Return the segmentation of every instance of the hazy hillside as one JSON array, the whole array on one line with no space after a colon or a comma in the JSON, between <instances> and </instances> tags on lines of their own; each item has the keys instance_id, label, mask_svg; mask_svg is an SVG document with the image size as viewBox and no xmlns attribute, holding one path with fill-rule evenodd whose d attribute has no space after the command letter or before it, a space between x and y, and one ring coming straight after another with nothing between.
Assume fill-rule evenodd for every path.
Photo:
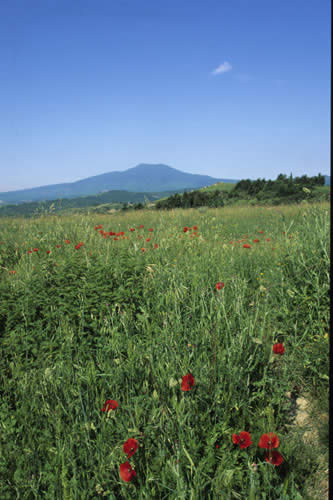
<instances>
[{"instance_id":1,"label":"hazy hillside","mask_svg":"<svg viewBox=\"0 0 333 500\"><path fill-rule=\"evenodd\" d=\"M8 192L0 192L0 199L2 203L19 203L31 201L52 200L60 198L69 198L92 195L106 191L117 190L139 192L153 192L174 191L186 189L196 189L219 182L238 182L230 179L219 179L204 175L192 174L186 173L162 164L141 164L122 172L116 171L103 174L91 177L71 183L59 184Z\"/></svg>"}]
</instances>

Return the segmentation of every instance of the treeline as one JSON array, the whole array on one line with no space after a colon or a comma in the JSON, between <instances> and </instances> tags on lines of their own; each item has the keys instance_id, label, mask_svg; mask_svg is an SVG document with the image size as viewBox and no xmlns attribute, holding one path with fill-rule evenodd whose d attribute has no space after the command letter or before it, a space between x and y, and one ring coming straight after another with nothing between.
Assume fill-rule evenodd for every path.
<instances>
[{"instance_id":1,"label":"treeline","mask_svg":"<svg viewBox=\"0 0 333 500\"><path fill-rule=\"evenodd\" d=\"M252 201L254 203L270 203L274 204L289 203L297 203L306 199L315 199L323 196L324 193L316 191L317 187L324 186L325 182L325 177L321 174L311 177L304 175L301 177L294 177L280 174L275 181L262 179L253 180L247 179L239 181L229 192L224 190L204 191L196 191L186 192L182 195L176 194L166 199L158 201L155 205L157 209L187 208L204 206L213 207L218 207L234 203L240 200Z\"/></svg>"}]
</instances>

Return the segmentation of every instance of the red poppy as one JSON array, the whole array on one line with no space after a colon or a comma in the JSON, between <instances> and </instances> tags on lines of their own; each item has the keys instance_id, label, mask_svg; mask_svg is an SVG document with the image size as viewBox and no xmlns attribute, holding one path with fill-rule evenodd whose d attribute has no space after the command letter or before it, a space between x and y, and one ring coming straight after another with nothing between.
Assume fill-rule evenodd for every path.
<instances>
[{"instance_id":1,"label":"red poppy","mask_svg":"<svg viewBox=\"0 0 333 500\"><path fill-rule=\"evenodd\" d=\"M120 465L120 476L125 482L129 482L133 479L132 478L136 476L136 472L135 471L131 466L128 461Z\"/></svg>"},{"instance_id":2,"label":"red poppy","mask_svg":"<svg viewBox=\"0 0 333 500\"><path fill-rule=\"evenodd\" d=\"M70 240L66 239L65 242L67 244L71 243L70 242Z\"/></svg>"},{"instance_id":3,"label":"red poppy","mask_svg":"<svg viewBox=\"0 0 333 500\"><path fill-rule=\"evenodd\" d=\"M261 234L263 234L265 232L261 230L261 231L258 232Z\"/></svg>"},{"instance_id":4,"label":"red poppy","mask_svg":"<svg viewBox=\"0 0 333 500\"><path fill-rule=\"evenodd\" d=\"M52 252L49 250L45 252L48 254L50 254Z\"/></svg>"},{"instance_id":5,"label":"red poppy","mask_svg":"<svg viewBox=\"0 0 333 500\"><path fill-rule=\"evenodd\" d=\"M271 465L279 466L283 461L283 456L277 451L272 451L271 453L267 454L265 458L267 462L273 464Z\"/></svg>"},{"instance_id":6,"label":"red poppy","mask_svg":"<svg viewBox=\"0 0 333 500\"><path fill-rule=\"evenodd\" d=\"M34 252L38 252L38 248L34 248L33 250Z\"/></svg>"},{"instance_id":7,"label":"red poppy","mask_svg":"<svg viewBox=\"0 0 333 500\"><path fill-rule=\"evenodd\" d=\"M127 453L127 457L129 458L134 455L139 446L138 442L137 440L133 438L129 438L124 444L123 446L123 450L126 455Z\"/></svg>"},{"instance_id":8,"label":"red poppy","mask_svg":"<svg viewBox=\"0 0 333 500\"><path fill-rule=\"evenodd\" d=\"M193 225L193 230L196 231L197 231L198 227L195 225L194 227Z\"/></svg>"},{"instance_id":9,"label":"red poppy","mask_svg":"<svg viewBox=\"0 0 333 500\"><path fill-rule=\"evenodd\" d=\"M251 245L250 245L246 243L243 245L243 248L251 248Z\"/></svg>"},{"instance_id":10,"label":"red poppy","mask_svg":"<svg viewBox=\"0 0 333 500\"><path fill-rule=\"evenodd\" d=\"M117 241L120 239L117 237L115 237L114 240Z\"/></svg>"},{"instance_id":11,"label":"red poppy","mask_svg":"<svg viewBox=\"0 0 333 500\"><path fill-rule=\"evenodd\" d=\"M248 447L252 444L251 437L250 433L249 433L245 431L241 431L239 435L235 434L232 434L232 440L234 444L238 444L240 445L240 449L244 449Z\"/></svg>"},{"instance_id":12,"label":"red poppy","mask_svg":"<svg viewBox=\"0 0 333 500\"><path fill-rule=\"evenodd\" d=\"M103 235L104 234L104 230L100 229L102 230L99 230L99 233Z\"/></svg>"},{"instance_id":13,"label":"red poppy","mask_svg":"<svg viewBox=\"0 0 333 500\"><path fill-rule=\"evenodd\" d=\"M80 249L84 244L83 242L79 242L75 247L76 250Z\"/></svg>"},{"instance_id":14,"label":"red poppy","mask_svg":"<svg viewBox=\"0 0 333 500\"><path fill-rule=\"evenodd\" d=\"M233 244L233 241L230 241L229 244Z\"/></svg>"},{"instance_id":15,"label":"red poppy","mask_svg":"<svg viewBox=\"0 0 333 500\"><path fill-rule=\"evenodd\" d=\"M283 343L277 343L273 345L273 351L275 354L279 354L281 355L285 353L285 349L283 345Z\"/></svg>"},{"instance_id":16,"label":"red poppy","mask_svg":"<svg viewBox=\"0 0 333 500\"><path fill-rule=\"evenodd\" d=\"M56 247L57 248L61 248L61 245L57 244Z\"/></svg>"},{"instance_id":17,"label":"red poppy","mask_svg":"<svg viewBox=\"0 0 333 500\"><path fill-rule=\"evenodd\" d=\"M225 285L224 284L223 282L217 282L215 286L217 290L219 290L223 289Z\"/></svg>"},{"instance_id":18,"label":"red poppy","mask_svg":"<svg viewBox=\"0 0 333 500\"><path fill-rule=\"evenodd\" d=\"M279 446L279 440L276 434L275 434L271 432L267 434L262 434L259 441L258 446L261 448L271 449L276 448Z\"/></svg>"},{"instance_id":19,"label":"red poppy","mask_svg":"<svg viewBox=\"0 0 333 500\"><path fill-rule=\"evenodd\" d=\"M144 252L146 251L146 248L142 247L144 248L141 248L141 251Z\"/></svg>"},{"instance_id":20,"label":"red poppy","mask_svg":"<svg viewBox=\"0 0 333 500\"><path fill-rule=\"evenodd\" d=\"M104 412L117 409L119 405L117 401L113 400L108 400L104 403L104 407L100 410L103 412Z\"/></svg>"},{"instance_id":21,"label":"red poppy","mask_svg":"<svg viewBox=\"0 0 333 500\"><path fill-rule=\"evenodd\" d=\"M139 227L139 229L142 229L144 227L142 223Z\"/></svg>"},{"instance_id":22,"label":"red poppy","mask_svg":"<svg viewBox=\"0 0 333 500\"><path fill-rule=\"evenodd\" d=\"M158 243L154 244L153 248L156 249L158 248L158 244L156 244Z\"/></svg>"},{"instance_id":23,"label":"red poppy","mask_svg":"<svg viewBox=\"0 0 333 500\"><path fill-rule=\"evenodd\" d=\"M267 238L266 241L271 241L271 239L269 238Z\"/></svg>"},{"instance_id":24,"label":"red poppy","mask_svg":"<svg viewBox=\"0 0 333 500\"><path fill-rule=\"evenodd\" d=\"M184 227L183 230L184 234L185 233L190 229L188 227Z\"/></svg>"},{"instance_id":25,"label":"red poppy","mask_svg":"<svg viewBox=\"0 0 333 500\"><path fill-rule=\"evenodd\" d=\"M285 235L285 232L283 230L282 234Z\"/></svg>"},{"instance_id":26,"label":"red poppy","mask_svg":"<svg viewBox=\"0 0 333 500\"><path fill-rule=\"evenodd\" d=\"M151 238L147 238L146 241L146 242L150 242L151 240Z\"/></svg>"},{"instance_id":27,"label":"red poppy","mask_svg":"<svg viewBox=\"0 0 333 500\"><path fill-rule=\"evenodd\" d=\"M32 254L33 253L32 250L28 250L28 254Z\"/></svg>"},{"instance_id":28,"label":"red poppy","mask_svg":"<svg viewBox=\"0 0 333 500\"><path fill-rule=\"evenodd\" d=\"M135 231L135 228L130 228L131 233L132 232Z\"/></svg>"},{"instance_id":29,"label":"red poppy","mask_svg":"<svg viewBox=\"0 0 333 500\"><path fill-rule=\"evenodd\" d=\"M181 390L185 391L189 391L195 384L195 380L192 374L190 373L188 373L188 374L182 377L182 381Z\"/></svg>"},{"instance_id":30,"label":"red poppy","mask_svg":"<svg viewBox=\"0 0 333 500\"><path fill-rule=\"evenodd\" d=\"M153 228L149 228L148 230L149 232L153 232Z\"/></svg>"},{"instance_id":31,"label":"red poppy","mask_svg":"<svg viewBox=\"0 0 333 500\"><path fill-rule=\"evenodd\" d=\"M255 243L259 243L259 239L254 239L253 242Z\"/></svg>"},{"instance_id":32,"label":"red poppy","mask_svg":"<svg viewBox=\"0 0 333 500\"><path fill-rule=\"evenodd\" d=\"M9 274L13 275L17 273L16 272L15 270L11 270L10 269Z\"/></svg>"}]
</instances>

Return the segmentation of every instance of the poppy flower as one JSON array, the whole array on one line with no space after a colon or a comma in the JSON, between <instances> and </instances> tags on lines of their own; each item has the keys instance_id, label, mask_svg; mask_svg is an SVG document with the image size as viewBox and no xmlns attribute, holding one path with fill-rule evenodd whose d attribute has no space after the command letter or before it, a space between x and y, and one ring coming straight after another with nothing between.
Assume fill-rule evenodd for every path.
<instances>
[{"instance_id":1,"label":"poppy flower","mask_svg":"<svg viewBox=\"0 0 333 500\"><path fill-rule=\"evenodd\" d=\"M230 241L229 244L233 244L233 241Z\"/></svg>"},{"instance_id":2,"label":"poppy flower","mask_svg":"<svg viewBox=\"0 0 333 500\"><path fill-rule=\"evenodd\" d=\"M128 461L120 465L120 476L125 482L129 482L133 479L132 478L136 476L136 472L135 471L131 466Z\"/></svg>"},{"instance_id":3,"label":"poppy flower","mask_svg":"<svg viewBox=\"0 0 333 500\"><path fill-rule=\"evenodd\" d=\"M70 242L70 240L66 239L65 242L67 244L71 243Z\"/></svg>"},{"instance_id":4,"label":"poppy flower","mask_svg":"<svg viewBox=\"0 0 333 500\"><path fill-rule=\"evenodd\" d=\"M104 407L100 410L103 412L104 412L117 409L119 405L117 401L113 400L107 400L104 405Z\"/></svg>"},{"instance_id":5,"label":"poppy flower","mask_svg":"<svg viewBox=\"0 0 333 500\"><path fill-rule=\"evenodd\" d=\"M269 238L267 238L266 241L271 241L271 239Z\"/></svg>"},{"instance_id":6,"label":"poppy flower","mask_svg":"<svg viewBox=\"0 0 333 500\"><path fill-rule=\"evenodd\" d=\"M195 384L195 380L192 374L190 373L188 373L188 374L182 377L182 381L181 388L182 391L189 391Z\"/></svg>"},{"instance_id":7,"label":"poppy flower","mask_svg":"<svg viewBox=\"0 0 333 500\"><path fill-rule=\"evenodd\" d=\"M75 247L76 250L80 249L84 244L83 242L79 242Z\"/></svg>"},{"instance_id":8,"label":"poppy flower","mask_svg":"<svg viewBox=\"0 0 333 500\"><path fill-rule=\"evenodd\" d=\"M184 234L185 233L190 229L188 227L184 227L183 230Z\"/></svg>"},{"instance_id":9,"label":"poppy flower","mask_svg":"<svg viewBox=\"0 0 333 500\"><path fill-rule=\"evenodd\" d=\"M224 284L223 282L219 282L217 283L216 283L215 287L218 291L219 290L223 289L225 285Z\"/></svg>"},{"instance_id":10,"label":"poppy flower","mask_svg":"<svg viewBox=\"0 0 333 500\"><path fill-rule=\"evenodd\" d=\"M29 249L28 254L32 254L33 253L31 249L30 251Z\"/></svg>"},{"instance_id":11,"label":"poppy flower","mask_svg":"<svg viewBox=\"0 0 333 500\"><path fill-rule=\"evenodd\" d=\"M130 228L130 231L133 232L135 231L135 228Z\"/></svg>"},{"instance_id":12,"label":"poppy flower","mask_svg":"<svg viewBox=\"0 0 333 500\"><path fill-rule=\"evenodd\" d=\"M254 239L253 242L255 243L259 243L259 239Z\"/></svg>"},{"instance_id":13,"label":"poppy flower","mask_svg":"<svg viewBox=\"0 0 333 500\"><path fill-rule=\"evenodd\" d=\"M139 227L139 229L142 229L144 227L142 223Z\"/></svg>"},{"instance_id":14,"label":"poppy flower","mask_svg":"<svg viewBox=\"0 0 333 500\"><path fill-rule=\"evenodd\" d=\"M148 229L149 232L153 232L153 229L151 228Z\"/></svg>"},{"instance_id":15,"label":"poppy flower","mask_svg":"<svg viewBox=\"0 0 333 500\"><path fill-rule=\"evenodd\" d=\"M45 252L48 254L50 254L52 252L49 250Z\"/></svg>"},{"instance_id":16,"label":"poppy flower","mask_svg":"<svg viewBox=\"0 0 333 500\"><path fill-rule=\"evenodd\" d=\"M261 231L258 232L261 234L263 234L265 232L261 230Z\"/></svg>"},{"instance_id":17,"label":"poppy flower","mask_svg":"<svg viewBox=\"0 0 333 500\"><path fill-rule=\"evenodd\" d=\"M141 251L144 252L146 251L146 248L142 247L144 248L141 248Z\"/></svg>"},{"instance_id":18,"label":"poppy flower","mask_svg":"<svg viewBox=\"0 0 333 500\"><path fill-rule=\"evenodd\" d=\"M250 245L246 243L243 245L243 248L251 248L251 245Z\"/></svg>"},{"instance_id":19,"label":"poppy flower","mask_svg":"<svg viewBox=\"0 0 333 500\"><path fill-rule=\"evenodd\" d=\"M151 240L151 238L147 238L146 241L146 242L150 242Z\"/></svg>"},{"instance_id":20,"label":"poppy flower","mask_svg":"<svg viewBox=\"0 0 333 500\"><path fill-rule=\"evenodd\" d=\"M11 270L10 269L9 274L13 275L17 273L16 272L15 270Z\"/></svg>"},{"instance_id":21,"label":"poppy flower","mask_svg":"<svg viewBox=\"0 0 333 500\"><path fill-rule=\"evenodd\" d=\"M38 252L38 248L34 248L33 250L34 252Z\"/></svg>"},{"instance_id":22,"label":"poppy flower","mask_svg":"<svg viewBox=\"0 0 333 500\"><path fill-rule=\"evenodd\" d=\"M117 241L120 239L117 237L115 237L114 240Z\"/></svg>"},{"instance_id":23,"label":"poppy flower","mask_svg":"<svg viewBox=\"0 0 333 500\"><path fill-rule=\"evenodd\" d=\"M104 230L100 229L102 230L99 230L99 233L103 235L104 234Z\"/></svg>"},{"instance_id":24,"label":"poppy flower","mask_svg":"<svg viewBox=\"0 0 333 500\"><path fill-rule=\"evenodd\" d=\"M129 438L124 444L123 446L123 450L124 452L127 456L129 458L134 455L139 446L138 442L137 440L133 438Z\"/></svg>"},{"instance_id":25,"label":"poppy flower","mask_svg":"<svg viewBox=\"0 0 333 500\"><path fill-rule=\"evenodd\" d=\"M273 351L275 354L279 354L281 355L285 353L285 349L283 345L283 343L277 343L273 345Z\"/></svg>"},{"instance_id":26,"label":"poppy flower","mask_svg":"<svg viewBox=\"0 0 333 500\"><path fill-rule=\"evenodd\" d=\"M57 248L61 248L61 245L57 244L56 247Z\"/></svg>"},{"instance_id":27,"label":"poppy flower","mask_svg":"<svg viewBox=\"0 0 333 500\"><path fill-rule=\"evenodd\" d=\"M158 248L158 244L156 244L158 243L154 244L153 248L156 249Z\"/></svg>"},{"instance_id":28,"label":"poppy flower","mask_svg":"<svg viewBox=\"0 0 333 500\"><path fill-rule=\"evenodd\" d=\"M234 444L238 444L240 445L240 449L244 449L248 447L252 444L251 437L250 433L249 433L245 431L241 431L239 435L235 434L232 434L232 440Z\"/></svg>"},{"instance_id":29,"label":"poppy flower","mask_svg":"<svg viewBox=\"0 0 333 500\"><path fill-rule=\"evenodd\" d=\"M262 434L259 441L258 446L261 448L271 449L276 448L279 446L279 440L276 434L275 434L271 432L267 434Z\"/></svg>"},{"instance_id":30,"label":"poppy flower","mask_svg":"<svg viewBox=\"0 0 333 500\"><path fill-rule=\"evenodd\" d=\"M196 231L197 231L198 227L195 225L194 227L193 225L193 230Z\"/></svg>"},{"instance_id":31,"label":"poppy flower","mask_svg":"<svg viewBox=\"0 0 333 500\"><path fill-rule=\"evenodd\" d=\"M273 451L269 454L267 454L265 458L267 462L273 464L271 465L279 466L283 461L283 456L277 451Z\"/></svg>"}]
</instances>

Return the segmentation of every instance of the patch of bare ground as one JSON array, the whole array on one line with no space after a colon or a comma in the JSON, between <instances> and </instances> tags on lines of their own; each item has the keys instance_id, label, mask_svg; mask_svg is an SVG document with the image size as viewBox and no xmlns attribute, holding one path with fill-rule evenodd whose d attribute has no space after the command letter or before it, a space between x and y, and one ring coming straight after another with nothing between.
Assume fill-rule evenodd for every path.
<instances>
[{"instance_id":1,"label":"patch of bare ground","mask_svg":"<svg viewBox=\"0 0 333 500\"><path fill-rule=\"evenodd\" d=\"M299 434L305 446L312 448L312 454L316 457L317 469L312 477L307 480L304 486L305 498L310 500L325 500L329 498L328 474L328 438L328 413L320 410L315 402L308 395L298 396L298 397L291 393L286 393L286 395L291 402L291 407L293 415L293 423L294 431Z\"/></svg>"}]
</instances>

